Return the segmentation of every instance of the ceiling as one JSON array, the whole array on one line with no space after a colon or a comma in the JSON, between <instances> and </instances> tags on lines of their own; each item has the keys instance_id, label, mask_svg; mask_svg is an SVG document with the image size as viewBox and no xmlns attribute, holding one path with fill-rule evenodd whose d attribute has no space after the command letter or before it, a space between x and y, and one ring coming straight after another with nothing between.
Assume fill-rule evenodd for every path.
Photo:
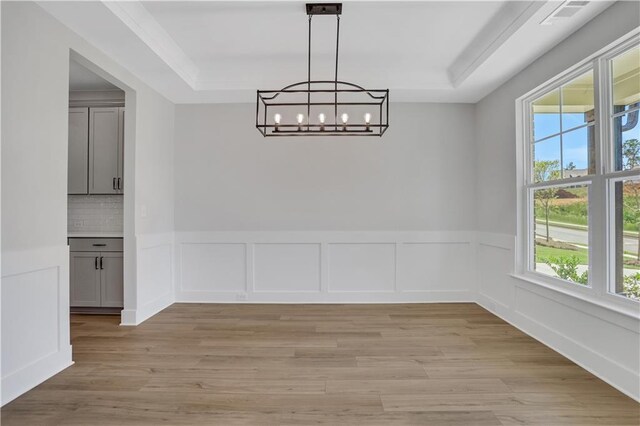
<instances>
[{"instance_id":1,"label":"ceiling","mask_svg":"<svg viewBox=\"0 0 640 426\"><path fill-rule=\"evenodd\" d=\"M391 89L391 101L458 102L476 102L594 17L612 3L607 1L352 1L344 1L340 30L339 78L367 87ZM223 102L253 102L256 89L277 89L294 82L306 80L308 22L303 1L136 1L118 2L40 2L43 8L175 103ZM335 39L335 17L317 16L313 18L312 78L333 79ZM556 16L573 15L565 19Z\"/></svg>"},{"instance_id":2,"label":"ceiling","mask_svg":"<svg viewBox=\"0 0 640 426\"><path fill-rule=\"evenodd\" d=\"M113 91L117 90L120 91L120 89L104 79L71 59L69 67L69 91Z\"/></svg>"}]
</instances>

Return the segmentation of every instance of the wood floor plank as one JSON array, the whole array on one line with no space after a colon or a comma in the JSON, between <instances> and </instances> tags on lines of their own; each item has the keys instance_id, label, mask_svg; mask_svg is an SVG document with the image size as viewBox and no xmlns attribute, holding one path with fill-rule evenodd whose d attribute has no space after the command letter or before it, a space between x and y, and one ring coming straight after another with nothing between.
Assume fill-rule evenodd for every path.
<instances>
[{"instance_id":1,"label":"wood floor plank","mask_svg":"<svg viewBox=\"0 0 640 426\"><path fill-rule=\"evenodd\" d=\"M327 394L338 393L370 393L382 395L390 394L395 395L440 394L502 393L508 392L509 388L499 379L442 380L429 379L411 380L327 380L326 387Z\"/></svg>"},{"instance_id":2,"label":"wood floor plank","mask_svg":"<svg viewBox=\"0 0 640 426\"><path fill-rule=\"evenodd\" d=\"M323 424L334 425L566 425L640 425L640 405L570 361L475 304L456 303L447 304L328 305L175 304L136 327L121 327L117 316L71 315L71 334L75 364L2 408L2 425L293 425Z\"/></svg>"}]
</instances>

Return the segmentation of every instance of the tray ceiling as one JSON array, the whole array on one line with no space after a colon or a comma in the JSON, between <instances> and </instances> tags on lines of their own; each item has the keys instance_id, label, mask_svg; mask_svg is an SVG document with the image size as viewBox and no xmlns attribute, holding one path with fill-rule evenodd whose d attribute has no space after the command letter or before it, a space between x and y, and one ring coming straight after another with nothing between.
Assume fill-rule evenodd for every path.
<instances>
[{"instance_id":1,"label":"tray ceiling","mask_svg":"<svg viewBox=\"0 0 640 426\"><path fill-rule=\"evenodd\" d=\"M166 1L150 2L128 1L124 2L41 2L42 7L154 88L176 103L210 102L253 102L257 88L277 88L306 79L307 21L303 1ZM476 102L607 7L611 2L590 2L565 19L547 19L567 2L521 1L345 1L341 21L340 60L339 77L370 87L389 87L392 101ZM335 19L319 16L314 19L313 60L314 78L332 78L335 43ZM540 25L545 19L552 25Z\"/></svg>"}]
</instances>

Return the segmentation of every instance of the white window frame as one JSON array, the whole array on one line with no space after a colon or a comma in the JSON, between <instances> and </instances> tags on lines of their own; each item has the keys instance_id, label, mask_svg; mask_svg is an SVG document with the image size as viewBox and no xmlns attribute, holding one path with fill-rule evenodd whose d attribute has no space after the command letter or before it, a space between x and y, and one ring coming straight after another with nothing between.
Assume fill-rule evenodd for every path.
<instances>
[{"instance_id":1,"label":"white window frame","mask_svg":"<svg viewBox=\"0 0 640 426\"><path fill-rule=\"evenodd\" d=\"M634 317L639 317L640 307L639 302L609 291L615 287L615 246L614 223L612 191L614 182L640 176L638 170L614 171L613 157L611 140L613 132L612 126L611 59L630 48L640 44L640 28L597 52L516 100L517 206L517 232L515 276L519 278ZM587 176L535 183L532 176L533 134L531 115L531 104L540 97L580 76L593 69L594 84L595 132L595 174ZM533 210L535 206L533 190L549 187L564 187L573 185L588 185L589 261L589 281L587 286L575 283L534 271L534 225Z\"/></svg>"}]
</instances>

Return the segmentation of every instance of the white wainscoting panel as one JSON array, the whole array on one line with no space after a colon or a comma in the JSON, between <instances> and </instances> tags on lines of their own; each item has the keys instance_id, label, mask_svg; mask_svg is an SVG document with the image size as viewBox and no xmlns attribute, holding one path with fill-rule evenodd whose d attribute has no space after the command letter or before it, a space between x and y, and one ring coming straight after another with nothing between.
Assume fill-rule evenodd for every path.
<instances>
[{"instance_id":1,"label":"white wainscoting panel","mask_svg":"<svg viewBox=\"0 0 640 426\"><path fill-rule=\"evenodd\" d=\"M515 238L510 236L503 236L479 234L477 251L478 277L478 291L494 303L500 305L504 308L507 308L513 304L514 288L512 280L510 275L513 271Z\"/></svg>"},{"instance_id":2,"label":"white wainscoting panel","mask_svg":"<svg viewBox=\"0 0 640 426\"><path fill-rule=\"evenodd\" d=\"M247 287L247 254L246 243L223 243L203 244L197 243L195 244L183 244L180 249L182 262L181 267L181 277L182 289L186 291L207 292L207 291L232 293L245 292Z\"/></svg>"},{"instance_id":3,"label":"white wainscoting panel","mask_svg":"<svg viewBox=\"0 0 640 426\"><path fill-rule=\"evenodd\" d=\"M254 292L321 292L321 245L317 243L262 243L254 245Z\"/></svg>"},{"instance_id":4,"label":"white wainscoting panel","mask_svg":"<svg viewBox=\"0 0 640 426\"><path fill-rule=\"evenodd\" d=\"M31 250L2 253L2 305L1 354L2 406L72 364L69 325L69 251L67 245Z\"/></svg>"},{"instance_id":5,"label":"white wainscoting panel","mask_svg":"<svg viewBox=\"0 0 640 426\"><path fill-rule=\"evenodd\" d=\"M136 270L136 295L135 310L124 309L122 313L122 325L137 325L169 306L175 301L174 274L174 238L173 233L160 233L156 234L137 235L136 240L137 265Z\"/></svg>"},{"instance_id":6,"label":"white wainscoting panel","mask_svg":"<svg viewBox=\"0 0 640 426\"><path fill-rule=\"evenodd\" d=\"M512 276L515 256L515 238L511 236L478 233L478 273L480 281L477 299L479 304L599 377L636 400L640 400L640 320L566 294L558 290L540 285Z\"/></svg>"},{"instance_id":7,"label":"white wainscoting panel","mask_svg":"<svg viewBox=\"0 0 640 426\"><path fill-rule=\"evenodd\" d=\"M329 247L329 292L391 292L395 291L396 275L396 243L331 243Z\"/></svg>"},{"instance_id":8,"label":"white wainscoting panel","mask_svg":"<svg viewBox=\"0 0 640 426\"><path fill-rule=\"evenodd\" d=\"M398 289L402 291L464 291L469 289L469 283L473 282L475 264L473 246L470 242L458 243L406 243L398 245Z\"/></svg>"},{"instance_id":9,"label":"white wainscoting panel","mask_svg":"<svg viewBox=\"0 0 640 426\"><path fill-rule=\"evenodd\" d=\"M475 301L473 232L313 232L176 232L177 271L176 300L183 302L229 302L320 303L343 302L363 303L452 301ZM437 275L435 279L428 279L430 271ZM468 261L468 268L458 267Z\"/></svg>"}]
</instances>

